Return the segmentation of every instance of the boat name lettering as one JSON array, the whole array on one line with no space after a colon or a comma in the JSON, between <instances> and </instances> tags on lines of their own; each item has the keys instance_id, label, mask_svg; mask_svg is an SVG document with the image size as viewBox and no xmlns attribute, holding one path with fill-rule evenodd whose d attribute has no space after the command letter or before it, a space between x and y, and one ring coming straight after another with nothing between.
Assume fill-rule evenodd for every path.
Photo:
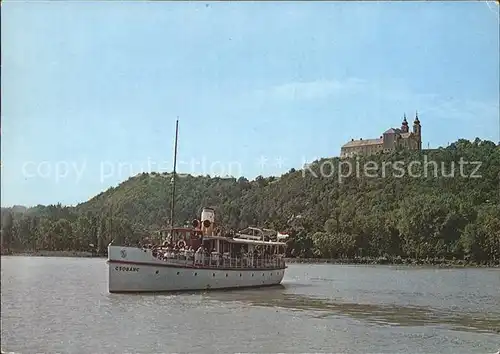
<instances>
[{"instance_id":1,"label":"boat name lettering","mask_svg":"<svg viewBox=\"0 0 500 354\"><path fill-rule=\"evenodd\" d=\"M137 267L130 267L120 266L116 266L115 269L117 271L135 272L137 272L139 271L139 268Z\"/></svg>"}]
</instances>

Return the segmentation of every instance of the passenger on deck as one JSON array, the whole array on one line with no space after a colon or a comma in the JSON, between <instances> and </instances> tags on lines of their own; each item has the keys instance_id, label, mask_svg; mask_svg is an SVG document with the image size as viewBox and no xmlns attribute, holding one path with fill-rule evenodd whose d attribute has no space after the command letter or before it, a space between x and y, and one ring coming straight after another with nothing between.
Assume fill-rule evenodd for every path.
<instances>
[{"instance_id":1,"label":"passenger on deck","mask_svg":"<svg viewBox=\"0 0 500 354\"><path fill-rule=\"evenodd\" d=\"M218 255L216 251L215 252L215 248L212 248L212 251L210 253L210 262L212 265L216 265L218 261Z\"/></svg>"},{"instance_id":2,"label":"passenger on deck","mask_svg":"<svg viewBox=\"0 0 500 354\"><path fill-rule=\"evenodd\" d=\"M172 247L169 246L165 247L165 248L163 252L163 259L165 260L170 257L171 248Z\"/></svg>"},{"instance_id":3,"label":"passenger on deck","mask_svg":"<svg viewBox=\"0 0 500 354\"><path fill-rule=\"evenodd\" d=\"M203 263L203 247L201 246L196 250L195 255L195 263L199 264L202 263Z\"/></svg>"},{"instance_id":4,"label":"passenger on deck","mask_svg":"<svg viewBox=\"0 0 500 354\"><path fill-rule=\"evenodd\" d=\"M245 258L245 266L249 266L252 267L254 263L253 261L253 257L251 252L247 252L247 254L246 252L244 256Z\"/></svg>"},{"instance_id":5,"label":"passenger on deck","mask_svg":"<svg viewBox=\"0 0 500 354\"><path fill-rule=\"evenodd\" d=\"M185 249L184 247L180 247L178 250L178 259L185 259Z\"/></svg>"},{"instance_id":6,"label":"passenger on deck","mask_svg":"<svg viewBox=\"0 0 500 354\"><path fill-rule=\"evenodd\" d=\"M171 257L173 258L177 258L177 257L179 253L179 247L176 245L174 245L174 246L171 253Z\"/></svg>"},{"instance_id":7,"label":"passenger on deck","mask_svg":"<svg viewBox=\"0 0 500 354\"><path fill-rule=\"evenodd\" d=\"M194 252L192 247L190 245L188 248L187 246L184 252L184 255L187 261L188 260L189 260L193 258Z\"/></svg>"}]
</instances>

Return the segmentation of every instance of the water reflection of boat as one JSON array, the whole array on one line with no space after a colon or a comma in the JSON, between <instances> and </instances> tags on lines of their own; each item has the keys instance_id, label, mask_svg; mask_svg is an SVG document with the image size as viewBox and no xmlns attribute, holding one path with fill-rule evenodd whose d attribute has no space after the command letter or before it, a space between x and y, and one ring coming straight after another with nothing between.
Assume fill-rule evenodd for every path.
<instances>
[{"instance_id":1,"label":"water reflection of boat","mask_svg":"<svg viewBox=\"0 0 500 354\"><path fill-rule=\"evenodd\" d=\"M422 306L406 306L394 304L376 304L347 302L340 299L294 293L304 285L298 284L292 284L287 282L278 287L273 287L262 291L258 289L253 289L245 292L236 290L224 292L214 292L209 294L211 299L223 302L235 302L253 306L279 308L286 310L307 312L314 318L327 318L333 316L344 316L381 325L402 326L446 325L453 329L463 331L497 333L500 329L500 319L493 316L485 318L484 314L462 313Z\"/></svg>"}]
</instances>

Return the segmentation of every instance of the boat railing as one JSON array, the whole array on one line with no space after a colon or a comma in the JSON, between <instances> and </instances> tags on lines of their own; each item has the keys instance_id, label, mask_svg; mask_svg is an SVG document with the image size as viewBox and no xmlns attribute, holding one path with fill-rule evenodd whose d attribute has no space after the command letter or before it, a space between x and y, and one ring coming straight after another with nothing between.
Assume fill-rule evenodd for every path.
<instances>
[{"instance_id":1,"label":"boat railing","mask_svg":"<svg viewBox=\"0 0 500 354\"><path fill-rule=\"evenodd\" d=\"M234 268L238 269L259 268L282 268L285 266L284 255L279 255L253 256L243 255L239 257L231 257L228 255L222 255L213 253L208 255L201 253L166 252L156 254L156 258L160 259L167 262L180 265L189 265L218 268Z\"/></svg>"}]
</instances>

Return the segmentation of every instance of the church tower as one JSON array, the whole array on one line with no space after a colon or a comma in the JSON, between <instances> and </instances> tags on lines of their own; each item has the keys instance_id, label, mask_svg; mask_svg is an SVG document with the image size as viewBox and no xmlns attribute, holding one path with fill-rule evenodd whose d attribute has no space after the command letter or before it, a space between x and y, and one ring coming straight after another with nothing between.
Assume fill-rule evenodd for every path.
<instances>
[{"instance_id":1,"label":"church tower","mask_svg":"<svg viewBox=\"0 0 500 354\"><path fill-rule=\"evenodd\" d=\"M422 150L421 128L421 125L418 116L418 112L416 112L415 120L413 126L413 132L417 139L418 147L419 150Z\"/></svg>"},{"instance_id":2,"label":"church tower","mask_svg":"<svg viewBox=\"0 0 500 354\"><path fill-rule=\"evenodd\" d=\"M406 114L404 114L404 118L402 123L401 130L403 133L407 133L409 132L409 128L406 116Z\"/></svg>"}]
</instances>

